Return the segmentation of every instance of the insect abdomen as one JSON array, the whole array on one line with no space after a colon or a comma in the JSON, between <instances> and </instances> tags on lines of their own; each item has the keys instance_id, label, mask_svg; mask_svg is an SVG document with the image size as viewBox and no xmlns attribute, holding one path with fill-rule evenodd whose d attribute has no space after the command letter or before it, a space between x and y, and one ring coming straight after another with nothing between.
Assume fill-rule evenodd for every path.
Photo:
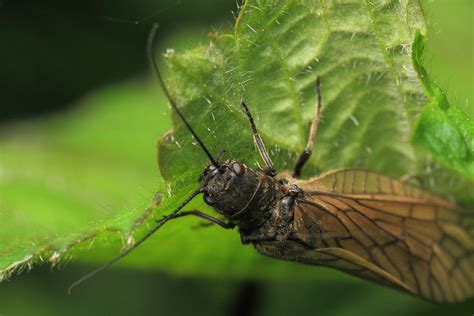
<instances>
[{"instance_id":1,"label":"insect abdomen","mask_svg":"<svg viewBox=\"0 0 474 316\"><path fill-rule=\"evenodd\" d=\"M267 255L293 261L330 266L364 278L395 287L436 302L456 302L474 296L474 233L472 229L473 215L462 211L449 201L431 195L417 188L375 173L358 170L340 170L309 181L294 181L305 191L304 195L296 198L294 211L293 238L285 243L271 242L256 244L256 249Z\"/></svg>"}]
</instances>

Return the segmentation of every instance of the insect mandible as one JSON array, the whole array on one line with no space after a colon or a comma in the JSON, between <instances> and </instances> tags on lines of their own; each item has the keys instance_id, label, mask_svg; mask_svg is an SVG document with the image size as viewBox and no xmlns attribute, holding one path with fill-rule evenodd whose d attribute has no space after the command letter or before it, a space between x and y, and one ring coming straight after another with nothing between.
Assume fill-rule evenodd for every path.
<instances>
[{"instance_id":1,"label":"insect mandible","mask_svg":"<svg viewBox=\"0 0 474 316\"><path fill-rule=\"evenodd\" d=\"M149 36L147 52L163 90L171 106L206 154L210 162L201 175L199 188L171 213L157 222L156 226L129 249L105 265L88 274L73 284L70 289L124 257L170 220L186 216L196 216L226 229L233 229L237 227L243 244L252 244L258 252L271 257L308 264L329 266L366 279L395 288L434 302L458 302L474 296L474 216L462 210L452 202L401 181L390 178L375 172L353 169L336 170L308 180L300 179L301 170L312 154L321 112L321 97L319 76L316 83L317 103L306 147L297 160L293 173L278 173L262 140L247 105L242 101L242 108L249 121L255 145L266 167L258 170L236 160L220 161L214 158L183 115L168 91L152 53L153 41L158 26L154 26ZM225 218L225 221L197 210L181 211L198 194L203 194L204 201Z\"/></svg>"}]
</instances>

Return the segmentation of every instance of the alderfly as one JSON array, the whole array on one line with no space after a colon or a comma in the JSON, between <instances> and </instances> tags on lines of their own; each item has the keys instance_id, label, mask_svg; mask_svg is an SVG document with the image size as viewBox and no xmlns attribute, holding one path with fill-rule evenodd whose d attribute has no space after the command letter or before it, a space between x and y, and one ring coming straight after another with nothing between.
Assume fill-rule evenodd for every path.
<instances>
[{"instance_id":1,"label":"alderfly","mask_svg":"<svg viewBox=\"0 0 474 316\"><path fill-rule=\"evenodd\" d=\"M308 180L299 179L302 169L312 154L321 112L320 79L316 83L317 98L315 116L312 122L306 147L297 161L293 173L278 173L260 135L247 105L242 101L242 108L249 121L255 145L266 167L262 169L251 168L242 162L233 160L222 161L212 155L188 122L169 93L152 54L153 40L157 29L157 25L151 31L148 43L148 55L155 70L161 86L172 108L190 132L210 161L200 177L200 186L172 212L157 222L156 226L132 247L105 265L85 276L72 285L70 289L124 257L141 244L168 221L185 216L196 216L226 229L237 227L243 244L252 244L258 252L276 258L308 264L329 266L363 278L384 284L434 302L460 302L474 295L474 216L462 210L451 202L408 184L371 171L351 169L336 170ZM204 199L224 220L209 215L198 210L181 211L185 205L202 193Z\"/></svg>"}]
</instances>

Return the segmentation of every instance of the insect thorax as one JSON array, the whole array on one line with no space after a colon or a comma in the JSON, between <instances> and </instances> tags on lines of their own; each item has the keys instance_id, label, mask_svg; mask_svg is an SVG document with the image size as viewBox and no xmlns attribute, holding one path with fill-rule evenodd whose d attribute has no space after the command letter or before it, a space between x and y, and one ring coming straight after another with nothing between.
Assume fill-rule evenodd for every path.
<instances>
[{"instance_id":1,"label":"insect thorax","mask_svg":"<svg viewBox=\"0 0 474 316\"><path fill-rule=\"evenodd\" d=\"M280 184L276 180L269 176L265 175L262 171L250 168L239 162L235 161L226 161L220 165L218 169L212 166L208 167L205 171L203 177L205 183L204 198L205 202L213 207L218 213L222 214L231 222L243 229L252 229L258 227L270 217L272 211L281 197L281 193L279 189Z\"/></svg>"}]
</instances>

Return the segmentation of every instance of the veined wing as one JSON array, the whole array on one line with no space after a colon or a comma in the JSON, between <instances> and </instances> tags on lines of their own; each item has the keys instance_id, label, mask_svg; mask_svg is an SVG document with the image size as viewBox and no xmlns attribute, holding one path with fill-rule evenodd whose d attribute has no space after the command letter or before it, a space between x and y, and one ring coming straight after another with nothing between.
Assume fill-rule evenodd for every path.
<instances>
[{"instance_id":1,"label":"veined wing","mask_svg":"<svg viewBox=\"0 0 474 316\"><path fill-rule=\"evenodd\" d=\"M305 190L305 196L296 200L295 217L295 228L298 239L313 247L317 253L314 264L322 264L335 267L361 277L390 285L402 289L429 300L440 302L456 302L464 300L474 295L474 216L461 211L458 207L446 200L415 187L376 173L360 170L339 170L308 181L293 181ZM306 260L312 257L305 253Z\"/></svg>"}]
</instances>

